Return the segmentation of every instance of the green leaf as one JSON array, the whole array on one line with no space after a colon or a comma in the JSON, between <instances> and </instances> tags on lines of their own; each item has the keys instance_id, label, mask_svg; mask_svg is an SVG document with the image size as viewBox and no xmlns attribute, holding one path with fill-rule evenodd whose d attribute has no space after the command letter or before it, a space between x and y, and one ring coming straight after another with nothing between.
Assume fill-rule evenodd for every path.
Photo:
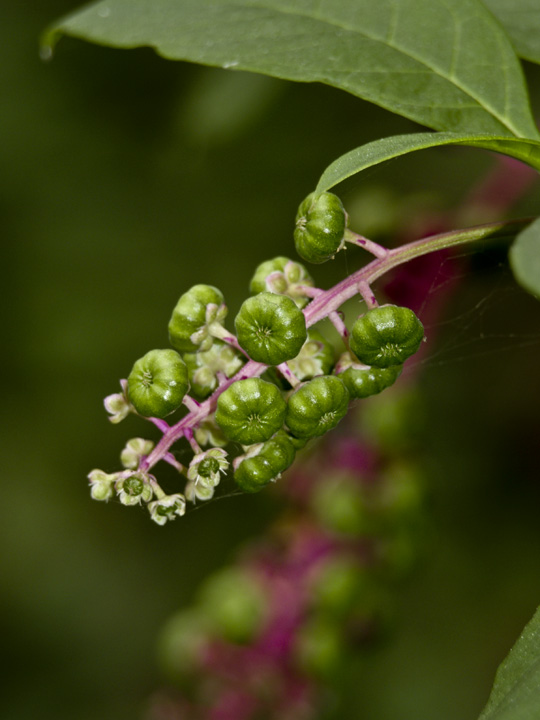
<instances>
[{"instance_id":1,"label":"green leaf","mask_svg":"<svg viewBox=\"0 0 540 720\"><path fill-rule=\"evenodd\" d=\"M166 58L263 73L290 80L308 82L319 81L344 90L432 128L449 131L539 137L531 115L520 64L505 31L479 0L105 0L92 4L56 23L45 34L42 54L49 57L59 36L65 34L112 46L127 48L150 46Z\"/></svg>"},{"instance_id":2,"label":"green leaf","mask_svg":"<svg viewBox=\"0 0 540 720\"><path fill-rule=\"evenodd\" d=\"M537 219L523 231L518 235L511 248L509 254L510 264L516 280L522 287L533 295L540 299L540 219ZM540 717L540 710L537 716ZM540 627L540 621L538 623Z\"/></svg>"},{"instance_id":3,"label":"green leaf","mask_svg":"<svg viewBox=\"0 0 540 720\"><path fill-rule=\"evenodd\" d=\"M522 57L533 62L540 63L540 5L537 0L484 0L484 2L502 24L510 37L518 54Z\"/></svg>"},{"instance_id":4,"label":"green leaf","mask_svg":"<svg viewBox=\"0 0 540 720\"><path fill-rule=\"evenodd\" d=\"M480 716L479 720L537 720L540 716L540 607L506 658L498 669L492 691L487 704Z\"/></svg>"},{"instance_id":5,"label":"green leaf","mask_svg":"<svg viewBox=\"0 0 540 720\"><path fill-rule=\"evenodd\" d=\"M508 155L522 161L540 171L540 142L507 137L484 135L465 135L454 133L431 133L427 132L389 137L363 145L341 156L328 166L322 175L316 188L316 192L324 192L351 176L368 168L414 151L448 145L463 145L481 148Z\"/></svg>"}]
</instances>

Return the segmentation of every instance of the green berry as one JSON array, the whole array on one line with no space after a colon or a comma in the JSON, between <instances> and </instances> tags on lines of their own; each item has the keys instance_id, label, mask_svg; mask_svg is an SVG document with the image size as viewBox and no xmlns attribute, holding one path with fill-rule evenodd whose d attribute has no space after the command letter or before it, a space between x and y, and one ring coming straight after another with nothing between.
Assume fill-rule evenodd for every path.
<instances>
[{"instance_id":1,"label":"green berry","mask_svg":"<svg viewBox=\"0 0 540 720\"><path fill-rule=\"evenodd\" d=\"M362 368L351 366L339 374L339 378L343 381L350 394L351 398L366 398L370 396L378 394L393 384L402 372L402 365L395 365L385 368L372 367L366 368Z\"/></svg>"},{"instance_id":2,"label":"green berry","mask_svg":"<svg viewBox=\"0 0 540 720\"><path fill-rule=\"evenodd\" d=\"M313 511L319 523L324 527L336 533L352 536L356 536L371 532L371 522L366 504L361 491L358 476L352 476L346 473L327 477L324 481L317 484L314 492L311 497Z\"/></svg>"},{"instance_id":3,"label":"green berry","mask_svg":"<svg viewBox=\"0 0 540 720\"><path fill-rule=\"evenodd\" d=\"M251 378L235 382L221 394L218 400L215 421L229 440L236 441L244 445L248 445L263 442L267 440L283 426L286 410L286 404L278 388L274 385L259 378Z\"/></svg>"},{"instance_id":4,"label":"green berry","mask_svg":"<svg viewBox=\"0 0 540 720\"><path fill-rule=\"evenodd\" d=\"M295 357L299 352L307 337L307 333L304 315L292 299L286 296L267 292L263 292L255 296L247 299L242 305L238 314L235 319L235 325L239 344L249 355L255 361L271 365L278 365L285 361Z\"/></svg>"},{"instance_id":5,"label":"green berry","mask_svg":"<svg viewBox=\"0 0 540 720\"><path fill-rule=\"evenodd\" d=\"M200 284L194 286L180 297L173 311L169 324L169 338L172 346L180 352L194 352L200 347L202 339L207 339L204 330L207 323L207 309L208 305L222 306L224 299L220 290L212 286ZM211 342L207 342L208 347L204 349L209 349Z\"/></svg>"},{"instance_id":6,"label":"green berry","mask_svg":"<svg viewBox=\"0 0 540 720\"><path fill-rule=\"evenodd\" d=\"M294 461L295 451L293 444L285 432L280 431L272 438L263 444L258 453L243 460L239 465L234 474L234 479L238 486L246 492L257 492L270 482L278 478Z\"/></svg>"},{"instance_id":7,"label":"green berry","mask_svg":"<svg viewBox=\"0 0 540 720\"><path fill-rule=\"evenodd\" d=\"M264 590L256 577L248 571L241 568L231 568L222 571L209 579L202 588L200 594L200 605L210 625L214 629L225 639L237 644L249 642L261 627L266 615L267 605Z\"/></svg>"},{"instance_id":8,"label":"green berry","mask_svg":"<svg viewBox=\"0 0 540 720\"><path fill-rule=\"evenodd\" d=\"M179 408L188 388L188 375L186 366L179 354L175 351L170 349L157 349L149 352L135 363L128 379L128 391L130 400L138 413L146 417L164 418Z\"/></svg>"},{"instance_id":9,"label":"green berry","mask_svg":"<svg viewBox=\"0 0 540 720\"><path fill-rule=\"evenodd\" d=\"M210 641L210 634L209 621L202 610L190 608L179 612L168 620L158 639L158 659L172 681L177 682L192 678L199 672L204 659L204 649Z\"/></svg>"},{"instance_id":10,"label":"green berry","mask_svg":"<svg viewBox=\"0 0 540 720\"><path fill-rule=\"evenodd\" d=\"M354 556L341 554L336 556L332 556L318 568L314 580L314 584L311 590L311 596L316 609L323 612L329 616L338 618L344 616L357 605L365 584L366 570Z\"/></svg>"},{"instance_id":11,"label":"green berry","mask_svg":"<svg viewBox=\"0 0 540 720\"><path fill-rule=\"evenodd\" d=\"M286 424L295 436L309 438L322 435L337 425L347 412L349 400L349 394L344 384L337 376L321 376L312 380L299 387L289 399L287 407Z\"/></svg>"},{"instance_id":12,"label":"green berry","mask_svg":"<svg viewBox=\"0 0 540 720\"><path fill-rule=\"evenodd\" d=\"M340 199L332 193L314 193L307 196L300 206L296 218L296 228L294 232L294 239L297 252L306 261L318 264L329 260L340 250L343 245L347 220L347 216Z\"/></svg>"},{"instance_id":13,"label":"green berry","mask_svg":"<svg viewBox=\"0 0 540 720\"><path fill-rule=\"evenodd\" d=\"M352 329L350 344L351 349L361 362L367 365L383 368L401 364L418 350L424 337L424 327L413 311L408 308L391 305L385 305L370 310L356 321Z\"/></svg>"},{"instance_id":14,"label":"green berry","mask_svg":"<svg viewBox=\"0 0 540 720\"><path fill-rule=\"evenodd\" d=\"M307 620L299 630L295 643L295 658L304 672L319 679L328 679L334 677L342 666L345 646L342 628L340 624L328 618L315 615Z\"/></svg>"}]
</instances>

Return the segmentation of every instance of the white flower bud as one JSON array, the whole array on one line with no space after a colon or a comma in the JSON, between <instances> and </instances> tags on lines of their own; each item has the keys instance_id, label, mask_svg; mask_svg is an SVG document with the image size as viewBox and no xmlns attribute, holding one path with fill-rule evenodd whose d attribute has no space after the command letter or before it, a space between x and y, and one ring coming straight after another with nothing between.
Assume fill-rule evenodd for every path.
<instances>
[{"instance_id":1,"label":"white flower bud","mask_svg":"<svg viewBox=\"0 0 540 720\"><path fill-rule=\"evenodd\" d=\"M141 438L132 438L127 443L120 456L123 466L128 469L137 469L141 457L149 454L154 446L154 442Z\"/></svg>"},{"instance_id":2,"label":"white flower bud","mask_svg":"<svg viewBox=\"0 0 540 720\"><path fill-rule=\"evenodd\" d=\"M114 485L117 478L117 474L107 474L101 470L95 469L89 473L88 478L91 488L90 486L91 497L96 500L101 501L108 501L114 494Z\"/></svg>"}]
</instances>

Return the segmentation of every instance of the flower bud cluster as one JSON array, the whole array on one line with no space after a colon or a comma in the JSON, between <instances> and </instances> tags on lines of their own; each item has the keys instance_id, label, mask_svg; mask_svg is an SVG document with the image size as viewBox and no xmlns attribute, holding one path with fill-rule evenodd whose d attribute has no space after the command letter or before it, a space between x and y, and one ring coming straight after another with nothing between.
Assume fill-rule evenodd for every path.
<instances>
[{"instance_id":1,"label":"flower bud cluster","mask_svg":"<svg viewBox=\"0 0 540 720\"><path fill-rule=\"evenodd\" d=\"M107 501L115 498L122 504L126 506L137 506L146 505L151 517L157 524L162 525L178 516L184 515L186 507L186 499L184 495L179 493L169 495L164 492L152 475L137 469L142 461L153 449L155 443L141 438L131 438L121 453L121 461L125 470L110 474L98 469L92 470L88 476L92 498L101 501Z\"/></svg>"}]
</instances>

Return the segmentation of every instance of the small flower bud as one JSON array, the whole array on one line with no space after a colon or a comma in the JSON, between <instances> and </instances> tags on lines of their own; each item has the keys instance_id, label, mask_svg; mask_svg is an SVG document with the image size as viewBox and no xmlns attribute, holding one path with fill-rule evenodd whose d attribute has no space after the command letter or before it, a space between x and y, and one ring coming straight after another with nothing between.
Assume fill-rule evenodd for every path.
<instances>
[{"instance_id":1,"label":"small flower bud","mask_svg":"<svg viewBox=\"0 0 540 720\"><path fill-rule=\"evenodd\" d=\"M308 332L308 338L296 358L289 360L288 363L290 369L298 379L302 381L311 379L317 376L328 374L333 364L334 358L334 352L330 343L316 330L310 329Z\"/></svg>"},{"instance_id":2,"label":"small flower bud","mask_svg":"<svg viewBox=\"0 0 540 720\"><path fill-rule=\"evenodd\" d=\"M231 377L242 367L244 360L234 348L220 340L215 340L211 348L207 351L194 353L186 353L183 358L187 366L191 393L195 398L203 399L207 397L217 388L219 381L219 374L223 373L227 378Z\"/></svg>"},{"instance_id":3,"label":"small flower bud","mask_svg":"<svg viewBox=\"0 0 540 720\"><path fill-rule=\"evenodd\" d=\"M104 404L106 411L110 414L109 421L114 424L121 422L132 410L132 406L127 397L127 381L122 379L121 383L123 391L122 393L111 394L104 399Z\"/></svg>"},{"instance_id":4,"label":"small flower bud","mask_svg":"<svg viewBox=\"0 0 540 720\"><path fill-rule=\"evenodd\" d=\"M206 501L212 499L214 492L214 487L195 482L190 480L186 485L184 490L186 499L193 503L194 503L198 500Z\"/></svg>"},{"instance_id":5,"label":"small flower bud","mask_svg":"<svg viewBox=\"0 0 540 720\"><path fill-rule=\"evenodd\" d=\"M194 436L198 444L202 446L211 445L214 447L224 447L228 442L220 428L216 424L213 416L211 416L203 421L194 432Z\"/></svg>"},{"instance_id":6,"label":"small flower bud","mask_svg":"<svg viewBox=\"0 0 540 720\"><path fill-rule=\"evenodd\" d=\"M154 446L154 442L141 438L132 438L127 443L120 456L123 466L128 469L137 469L141 457L149 454Z\"/></svg>"},{"instance_id":7,"label":"small flower bud","mask_svg":"<svg viewBox=\"0 0 540 720\"><path fill-rule=\"evenodd\" d=\"M186 504L184 495L177 493L178 494L169 495L154 501L148 504L148 508L153 521L160 525L164 525L169 520L174 520L176 516L183 516L185 513Z\"/></svg>"},{"instance_id":8,"label":"small flower bud","mask_svg":"<svg viewBox=\"0 0 540 720\"><path fill-rule=\"evenodd\" d=\"M117 478L117 474L107 474L101 470L95 469L89 473L88 478L91 488L90 486L91 497L96 500L101 501L108 501L114 494L114 485Z\"/></svg>"}]
</instances>

